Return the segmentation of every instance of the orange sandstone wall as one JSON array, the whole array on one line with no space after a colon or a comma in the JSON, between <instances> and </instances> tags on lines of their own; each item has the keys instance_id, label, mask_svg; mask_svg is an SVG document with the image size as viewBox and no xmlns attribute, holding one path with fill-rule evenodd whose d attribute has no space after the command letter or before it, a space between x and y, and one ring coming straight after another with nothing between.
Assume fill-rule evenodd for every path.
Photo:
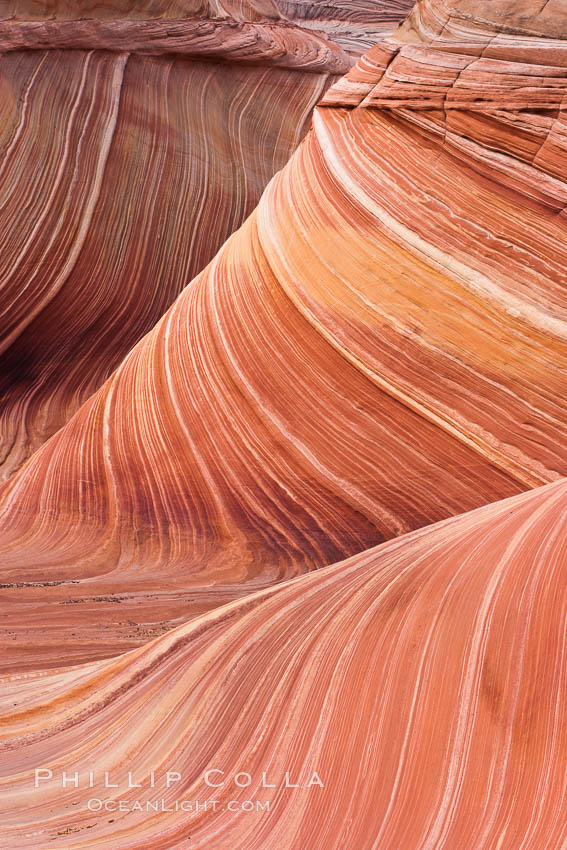
<instances>
[{"instance_id":1,"label":"orange sandstone wall","mask_svg":"<svg viewBox=\"0 0 567 850\"><path fill-rule=\"evenodd\" d=\"M130 351L77 412L5 483L0 493L0 652L1 845L9 850L560 850L566 843L567 691L565 569L567 564L566 20L559 1L422 0L396 33L367 51L315 108L311 131L286 165L268 183L255 210L132 348L130 321L146 308L166 254L176 282L195 250L204 264L206 250L187 243L178 149L200 152L208 167L196 172L219 186L226 156L186 136L181 118L191 102L163 27L127 31L144 51L158 32L154 57L128 59L119 50L80 53L73 60L50 41L43 55L15 52L3 57L15 80L27 80L22 95L0 98L8 116L5 150L29 140L15 160L5 196L15 234L7 249L21 284L8 290L26 321L70 263L56 251L80 238L92 197L107 198L107 215L72 293L89 286L89 273L101 273L88 296L73 309L62 303L28 340L64 339L85 306L126 281L122 305L94 324L89 344L123 338ZM202 128L220 146L216 126L256 152L273 130L279 84L249 124L242 118L252 105L208 117L218 66L191 66ZM310 40L289 20L279 26L288 46L300 38L310 81L300 111L305 116L332 68L319 62L345 56L323 33ZM240 27L228 47L250 56L274 32ZM246 105L265 71L223 69ZM220 198L208 185L190 240L220 223L206 198ZM150 67L170 96L145 114L151 98L140 89ZM80 33L93 46L112 35L115 47L126 34L86 22ZM20 28L26 49L74 29ZM77 375L83 374L84 395L76 391L67 413L93 390L77 331ZM115 106L124 75L143 65L123 112ZM47 118L68 112L74 117L55 143L43 144L58 123ZM19 397L16 421L33 421L32 392ZM48 384L54 406L35 410L62 410L63 383ZM114 183L98 179L101 157L114 162ZM229 806L255 798L270 808L244 813ZM141 152L147 182L129 191ZM35 150L45 152L37 173L21 167ZM206 770L221 770L225 785L205 786ZM50 87L37 64L54 62ZM221 30L206 23L205 38L214 41ZM42 767L45 782L34 788L34 770Z\"/></svg>"},{"instance_id":2,"label":"orange sandstone wall","mask_svg":"<svg viewBox=\"0 0 567 850\"><path fill-rule=\"evenodd\" d=\"M178 294L254 208L266 183L284 164L306 131L312 108L328 85L328 75L199 63L180 58L73 51L29 51L2 56L3 119L0 143L0 184L3 202L0 210L2 299L0 322L0 419L2 474L6 478L100 386L132 346L154 325Z\"/></svg>"},{"instance_id":3,"label":"orange sandstone wall","mask_svg":"<svg viewBox=\"0 0 567 850\"><path fill-rule=\"evenodd\" d=\"M5 639L26 632L10 664L50 664L63 653L69 661L112 654L147 637L144 622L158 629L260 587L323 566L413 529L557 479L567 471L565 400L566 338L564 186L559 171L563 151L556 78L540 65L541 39L510 43L533 63L511 68L505 58L476 57L477 31L436 46L407 42L407 27L369 52L347 76L329 91L314 116L313 130L290 162L269 184L255 212L75 417L6 484L2 498L2 561L12 613L5 625ZM543 114L525 109L543 91ZM107 636L94 641L100 621L107 625ZM498 85L486 85L489 66ZM30 617L22 622L19 605L25 605ZM36 639L40 625L51 641Z\"/></svg>"},{"instance_id":4,"label":"orange sandstone wall","mask_svg":"<svg viewBox=\"0 0 567 850\"><path fill-rule=\"evenodd\" d=\"M418 531L342 562L216 610L118 658L66 670L1 679L1 715L3 834L6 848L184 848L190 845L215 850L328 850L436 847L440 850L498 846L504 850L558 848L567 839L563 797L567 752L566 707L567 679L565 613L567 489L563 481ZM248 799L270 805L269 811L239 811ZM62 771L78 774L79 787L62 787ZM158 800L159 813L144 811L147 800ZM190 801L194 811L176 809L175 801ZM43 769L35 790L34 770ZM167 771L177 772L167 789Z\"/></svg>"}]
</instances>

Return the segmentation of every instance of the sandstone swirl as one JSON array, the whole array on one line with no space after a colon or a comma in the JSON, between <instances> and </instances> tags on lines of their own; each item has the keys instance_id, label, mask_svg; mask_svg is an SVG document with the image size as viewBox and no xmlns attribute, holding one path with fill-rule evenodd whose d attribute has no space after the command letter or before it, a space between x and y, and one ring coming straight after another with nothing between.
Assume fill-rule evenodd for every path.
<instances>
[{"instance_id":1,"label":"sandstone swirl","mask_svg":"<svg viewBox=\"0 0 567 850\"><path fill-rule=\"evenodd\" d=\"M386 36L391 34L410 11L413 5L413 0L276 0L278 9L288 17L302 27L324 32L333 42L339 44L348 52L357 56Z\"/></svg>"},{"instance_id":2,"label":"sandstone swirl","mask_svg":"<svg viewBox=\"0 0 567 850\"><path fill-rule=\"evenodd\" d=\"M275 0L4 0L0 14L0 18L14 22L22 21L71 20L75 22L82 20L160 20L168 22L172 20L207 19L212 20L231 19L237 22L254 22L279 21L284 19Z\"/></svg>"},{"instance_id":3,"label":"sandstone swirl","mask_svg":"<svg viewBox=\"0 0 567 850\"><path fill-rule=\"evenodd\" d=\"M91 397L2 487L0 498L2 593L0 704L1 841L6 850L187 850L563 850L567 845L565 786L567 758L567 478L567 180L567 24L556 0L420 0L400 30L371 49L325 93L313 116L312 131L264 190L257 207L130 352ZM192 60L144 54L167 12L159 1L140 22L126 0L110 4L117 20L86 21L81 37L92 40L73 58L50 43L41 54L31 47L65 31L68 3L59 0L52 24L9 30L2 61L24 92L0 100L11 119L4 143L8 150L31 132L23 151L7 159L6 219L15 227L4 256L23 277L4 289L30 342L58 326L65 340L74 313L96 301L101 289L123 292L120 309L92 314L92 340L136 336L127 326L140 294L153 292L163 253L174 281L190 266L196 222L216 224L215 207L181 228L186 199L176 195L176 145L186 144L183 123L172 137L171 114L181 116L191 100L174 64L187 61L199 79L209 71ZM229 25L238 36L227 47L247 50L248 25L303 40L288 4L253 3L239 19L236 3L196 3L182 27L182 40ZM89 253L70 293L85 287L83 300L42 315L44 297L62 282L96 206L122 115L124 147L107 190L111 217L113 186L126 201ZM157 160L148 155L144 188L131 192L118 164L147 152L131 126L167 134ZM163 84L138 92L150 68L172 80L166 108L133 121ZM294 145L318 89L322 95L332 70L318 67L304 93ZM44 146L40 116L69 113L73 119L54 147ZM138 39L135 56L93 49L111 32ZM244 100L266 69L224 69ZM212 139L220 118L205 118L206 89L218 81L213 67L195 110ZM242 111L223 118L255 152L257 118L242 135ZM124 74L145 63L130 87L131 110L116 106ZM305 20L324 15L316 2L295 4ZM77 361L77 386L89 390L84 351ZM43 170L27 172L34 151L46 151ZM29 225L10 194L29 198ZM134 216L138 241L119 238ZM329 37L314 35L335 56L344 55ZM103 260L107 269L89 291L89 277ZM22 419L33 399L16 394ZM41 62L60 75L46 85ZM299 81L305 71L270 70ZM146 272L146 242L155 260ZM172 194L177 204L162 222Z\"/></svg>"},{"instance_id":4,"label":"sandstone swirl","mask_svg":"<svg viewBox=\"0 0 567 850\"><path fill-rule=\"evenodd\" d=\"M567 266L564 164L565 135L561 109L567 50L556 38L510 31L501 37L470 17L455 18L447 4L421 3L401 31L366 54L346 78L330 89L315 114L313 130L286 167L272 180L251 216L93 397L4 487L0 506L4 594L9 604L2 622L5 669L71 663L115 654L188 617L266 585L339 560L402 533L552 481L567 473L565 270ZM533 25L546 29L545 15ZM120 62L109 53L99 61Z\"/></svg>"},{"instance_id":5,"label":"sandstone swirl","mask_svg":"<svg viewBox=\"0 0 567 850\"><path fill-rule=\"evenodd\" d=\"M561 481L414 533L340 563L223 607L121 657L61 671L2 678L1 775L3 848L33 848L201 848L211 850L357 850L489 848L539 850L563 847L567 837L563 805L567 754L567 634L565 623L567 483ZM256 799L271 810L257 811L237 808Z\"/></svg>"},{"instance_id":6,"label":"sandstone swirl","mask_svg":"<svg viewBox=\"0 0 567 850\"><path fill-rule=\"evenodd\" d=\"M50 4L46 11L54 20L34 20L34 4L27 12L20 2L2 11L13 16L0 22L0 472L6 479L98 389L136 342L151 329L176 297L255 207L268 180L285 164L307 130L311 110L330 83L353 62L338 46L283 19L271 3L192 4L185 4L185 19L146 18L139 3L132 18L118 5L106 4L104 18L88 18L93 5ZM71 10L85 20L66 20ZM160 4L148 4L156 16Z\"/></svg>"}]
</instances>

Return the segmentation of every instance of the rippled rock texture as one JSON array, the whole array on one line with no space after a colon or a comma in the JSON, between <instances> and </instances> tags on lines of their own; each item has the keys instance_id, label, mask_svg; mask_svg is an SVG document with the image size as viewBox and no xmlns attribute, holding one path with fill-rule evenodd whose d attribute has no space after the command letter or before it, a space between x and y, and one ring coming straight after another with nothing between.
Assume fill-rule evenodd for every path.
<instances>
[{"instance_id":1,"label":"rippled rock texture","mask_svg":"<svg viewBox=\"0 0 567 850\"><path fill-rule=\"evenodd\" d=\"M245 21L263 23L267 21L279 21L283 19L275 0L4 0L0 14L0 18L14 22L22 21L71 20L159 20L164 21L196 19L231 19L237 22Z\"/></svg>"},{"instance_id":2,"label":"rippled rock texture","mask_svg":"<svg viewBox=\"0 0 567 850\"><path fill-rule=\"evenodd\" d=\"M104 4L105 15L97 18L101 4L7 4L0 26L0 132L0 276L2 291L0 322L0 477L5 479L66 421L115 369L134 344L149 331L182 290L253 210L267 182L287 161L308 128L312 108L328 85L352 63L341 48L282 19L275 7L268 3L182 4L184 13L167 4ZM84 20L66 20L73 11Z\"/></svg>"},{"instance_id":3,"label":"rippled rock texture","mask_svg":"<svg viewBox=\"0 0 567 850\"><path fill-rule=\"evenodd\" d=\"M306 130L312 108L328 83L329 75L206 64L177 57L154 57L75 50L14 52L1 57L3 101L0 229L2 233L2 297L0 375L3 474L6 478L100 386L132 346L154 325L178 294L254 208L267 181L282 167Z\"/></svg>"},{"instance_id":4,"label":"rippled rock texture","mask_svg":"<svg viewBox=\"0 0 567 850\"><path fill-rule=\"evenodd\" d=\"M560 147L559 118L525 111L527 75L537 86L547 83L537 63L522 66L525 75L506 74L507 60L478 56L477 32L460 31L444 48L428 45L427 7L417 13L395 38L377 45L327 96L315 114L313 132L266 190L256 210L97 393L5 486L2 497L2 564L10 605L4 635L13 648L6 665L80 661L115 653L188 616L265 585L332 563L394 536L553 480L567 472L565 405L565 223L560 206L564 185L546 160ZM423 97L406 97L420 82L406 79L414 66L437 92L438 109ZM498 97L509 97L508 109L491 105L485 65L495 68ZM129 278L119 278L126 316L133 297L131 262L124 262ZM538 168L527 161L521 146L537 144ZM521 38L524 60L543 46ZM442 111L441 100L462 95L467 102ZM184 245L182 237L166 252L176 257ZM466 109L482 95L485 108ZM123 321L113 314L112 336Z\"/></svg>"},{"instance_id":5,"label":"rippled rock texture","mask_svg":"<svg viewBox=\"0 0 567 850\"><path fill-rule=\"evenodd\" d=\"M330 0L310 0L277 0L278 9L302 27L324 32L333 42L342 46L348 53L357 56L386 36L391 34L410 11L413 5L413 0Z\"/></svg>"},{"instance_id":6,"label":"rippled rock texture","mask_svg":"<svg viewBox=\"0 0 567 850\"><path fill-rule=\"evenodd\" d=\"M2 587L2 769L7 847L180 847L306 850L458 850L560 850L567 840L565 809L565 518L567 514L566 125L567 23L555 3L421 0L398 31L375 45L325 93L331 69L309 75L322 94L308 136L265 189L256 208L77 413L4 484L0 496ZM210 768L223 770L228 785L215 788L215 800L270 800L272 811L236 816L231 810L89 812L87 784L61 789L61 770L113 774L113 781L149 784L153 770L161 792L99 789L96 798L211 800L202 775ZM130 319L140 246L175 237L176 256L188 246L175 214L156 231L138 218L136 248L115 279L126 301L110 335L119 337ZM130 59L115 51L80 54L114 70L135 62L168 63L166 55ZM297 12L279 3L284 28L298 37L302 27L289 20L336 14L305 2ZM79 141L62 143L53 169L84 150ZM79 103L75 111L104 124L104 110ZM20 101L20 116L43 78L38 71ZM3 62L31 62L37 52L7 52ZM297 141L316 95L308 86ZM32 785L36 767L53 772L37 790ZM238 787L231 778L242 770L252 775L251 786ZM86 72L77 85L87 89L96 75ZM125 137L134 160L141 143ZM93 252L79 281L98 263ZM44 61L66 57L48 47ZM122 258L118 238L110 269ZM286 772L301 788L284 788ZM127 202L133 216L148 207ZM180 776L166 789L167 770ZM88 204L85 190L72 202Z\"/></svg>"},{"instance_id":7,"label":"rippled rock texture","mask_svg":"<svg viewBox=\"0 0 567 850\"><path fill-rule=\"evenodd\" d=\"M561 810L567 752L567 647L565 613L567 488L563 481L413 533L345 561L221 608L120 657L64 671L1 679L3 831L8 848L64 847L85 850L92 847L236 848L240 850L414 848L560 848L567 835ZM217 800L217 810L175 811L175 801ZM85 806L87 801L124 801L125 811L92 812ZM272 811L234 813L234 804L258 799ZM135 809L135 800L165 800L158 814ZM62 771L78 771L77 784L61 788Z\"/></svg>"}]
</instances>

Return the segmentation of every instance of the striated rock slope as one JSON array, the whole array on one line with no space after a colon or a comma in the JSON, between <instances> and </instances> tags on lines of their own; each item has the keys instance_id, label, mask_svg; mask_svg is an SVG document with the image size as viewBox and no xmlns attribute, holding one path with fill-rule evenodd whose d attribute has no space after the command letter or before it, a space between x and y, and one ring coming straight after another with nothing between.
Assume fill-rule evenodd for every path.
<instances>
[{"instance_id":1,"label":"striated rock slope","mask_svg":"<svg viewBox=\"0 0 567 850\"><path fill-rule=\"evenodd\" d=\"M306 131L313 106L336 75L347 70L351 62L339 47L280 19L276 8L267 3L184 4L182 20L164 21L161 14L178 14L171 4L147 4L154 18L144 17L141 4L102 4L84 4L84 8L63 3L2 6L6 20L0 22L0 74L0 477L7 478L40 445L59 428L103 382L256 205L268 180L284 165ZM73 12L86 20L65 20ZM49 21L32 20L41 11Z\"/></svg>"},{"instance_id":2,"label":"striated rock slope","mask_svg":"<svg viewBox=\"0 0 567 850\"><path fill-rule=\"evenodd\" d=\"M567 23L558 2L421 0L398 32L370 49L325 95L314 113L312 129L286 166L271 179L255 210L76 414L4 484L0 493L1 631L0 720L0 841L7 850L175 850L560 850L567 845L565 782L567 759L567 632L566 628L567 504L566 139ZM122 53L93 51L80 57L116 72ZM104 112L94 103L90 119L104 140ZM1 57L8 62L31 61L35 51ZM171 60L159 53L142 59L159 67ZM85 92L97 75L84 70ZM73 146L62 142L59 163ZM167 239L173 222L157 230Z\"/></svg>"},{"instance_id":3,"label":"striated rock slope","mask_svg":"<svg viewBox=\"0 0 567 850\"><path fill-rule=\"evenodd\" d=\"M401 20L405 18L414 4L411 0L277 0L278 9L288 17L302 27L324 32L333 42L342 46L345 50L353 55L358 56L377 42L394 31Z\"/></svg>"},{"instance_id":4,"label":"striated rock slope","mask_svg":"<svg viewBox=\"0 0 567 850\"><path fill-rule=\"evenodd\" d=\"M0 18L14 22L22 21L103 20L160 20L164 21L196 19L231 19L238 22L248 21L253 22L279 21L283 19L275 0L4 0L0 14Z\"/></svg>"},{"instance_id":5,"label":"striated rock slope","mask_svg":"<svg viewBox=\"0 0 567 850\"><path fill-rule=\"evenodd\" d=\"M286 167L272 180L253 214L86 405L4 487L0 506L3 574L8 607L3 622L6 667L47 665L110 655L192 615L257 588L339 560L399 534L552 481L567 473L565 274L567 266L562 165L565 155L558 97L564 86L564 45L555 37L485 36L471 19L438 18L445 5L421 4L397 35L372 49L325 97L308 137Z\"/></svg>"},{"instance_id":6,"label":"striated rock slope","mask_svg":"<svg viewBox=\"0 0 567 850\"><path fill-rule=\"evenodd\" d=\"M1 679L1 788L4 848L187 848L259 850L401 850L497 847L501 850L560 848L567 839L564 792L567 751L567 648L565 616L567 484L562 481L416 532L340 563L217 610L119 658L67 670ZM246 800L270 804L270 811L239 810ZM63 769L78 781L61 788ZM41 765L36 789L33 771Z\"/></svg>"},{"instance_id":7,"label":"striated rock slope","mask_svg":"<svg viewBox=\"0 0 567 850\"><path fill-rule=\"evenodd\" d=\"M179 59L78 51L34 52L8 54L1 59L4 115L0 172L3 205L0 211L2 296L0 374L2 470L5 478L73 414L83 401L101 385L131 347L158 320L177 295L256 205L262 190L275 171L282 167L306 130L311 110L327 85L328 75L213 65ZM22 197L29 198L25 216L22 212Z\"/></svg>"}]
</instances>

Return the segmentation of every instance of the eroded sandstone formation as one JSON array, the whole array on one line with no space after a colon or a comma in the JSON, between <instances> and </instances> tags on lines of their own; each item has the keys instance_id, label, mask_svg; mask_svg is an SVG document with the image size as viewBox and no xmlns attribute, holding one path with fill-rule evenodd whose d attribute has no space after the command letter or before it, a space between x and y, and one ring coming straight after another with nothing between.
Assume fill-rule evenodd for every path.
<instances>
[{"instance_id":1,"label":"eroded sandstone formation","mask_svg":"<svg viewBox=\"0 0 567 850\"><path fill-rule=\"evenodd\" d=\"M104 20L160 20L164 21L196 19L231 19L238 22L253 22L278 21L283 19L275 0L4 0L0 14L0 20L4 19L13 22L25 21Z\"/></svg>"},{"instance_id":2,"label":"eroded sandstone formation","mask_svg":"<svg viewBox=\"0 0 567 850\"><path fill-rule=\"evenodd\" d=\"M499 847L505 850L559 848L567 838L567 826L563 815L567 733L567 641L565 615L567 486L561 481L400 538L335 565L220 608L121 657L68 670L1 679L1 716L3 831L7 848L63 847L74 850L102 847L203 848L249 850L342 850ZM237 808L254 800L270 804L270 811ZM62 770L78 781L62 789ZM194 811L174 809L186 800ZM157 802L158 810L146 810L146 801Z\"/></svg>"},{"instance_id":3,"label":"eroded sandstone formation","mask_svg":"<svg viewBox=\"0 0 567 850\"><path fill-rule=\"evenodd\" d=\"M372 48L321 97L310 131L286 166L271 179L254 211L75 415L4 484L0 496L2 591L0 706L2 839L8 849L185 848L252 850L561 850L567 841L565 809L567 654L565 590L567 493L566 151L567 23L555 1L420 0L401 29ZM78 103L104 140L105 111ZM81 54L118 71L120 52ZM230 809L248 800L268 801L270 810ZM2 60L31 63L35 55L15 52ZM278 6L293 32L292 11ZM144 58L161 68L167 57Z\"/></svg>"},{"instance_id":4,"label":"eroded sandstone formation","mask_svg":"<svg viewBox=\"0 0 567 850\"><path fill-rule=\"evenodd\" d=\"M100 386L132 346L155 324L177 295L254 208L266 183L285 163L306 130L312 108L328 84L329 75L206 64L175 57L153 57L76 50L13 52L2 57L3 108L0 177L3 204L0 210L2 296L0 374L2 472L6 478ZM24 197L28 198L25 215L21 214Z\"/></svg>"},{"instance_id":5,"label":"eroded sandstone formation","mask_svg":"<svg viewBox=\"0 0 567 850\"><path fill-rule=\"evenodd\" d=\"M394 31L401 20L405 18L413 6L413 0L277 0L277 9L302 27L324 32L333 42L342 46L348 53L357 56Z\"/></svg>"},{"instance_id":6,"label":"eroded sandstone formation","mask_svg":"<svg viewBox=\"0 0 567 850\"><path fill-rule=\"evenodd\" d=\"M540 51L547 46L560 58L559 43L515 37L534 62L506 75L507 61L477 54L488 49L476 30L443 26L443 44L429 44L436 5L421 5L396 36L376 46L323 100L314 117L313 130L286 167L272 180L254 213L89 402L5 485L2 496L2 565L9 607L3 634L13 650L4 664L33 666L105 656L141 642L158 629L263 586L333 562L405 532L556 479L567 472L565 401L565 220L560 208L564 187L556 166L561 154L560 115L526 111L526 77L541 84ZM485 75L486 63L500 69L496 107ZM537 165L527 162L521 148L537 140ZM417 72L430 74L421 86L409 77L415 52ZM437 106L422 91L433 87Z\"/></svg>"},{"instance_id":7,"label":"eroded sandstone formation","mask_svg":"<svg viewBox=\"0 0 567 850\"><path fill-rule=\"evenodd\" d=\"M312 108L329 84L352 63L340 46L284 20L272 3L107 4L65 4L49 4L6 4L0 17L0 230L3 245L0 260L0 477L6 479L96 391L137 341L150 330L176 297L251 212L270 178L284 165L307 130Z\"/></svg>"}]
</instances>

